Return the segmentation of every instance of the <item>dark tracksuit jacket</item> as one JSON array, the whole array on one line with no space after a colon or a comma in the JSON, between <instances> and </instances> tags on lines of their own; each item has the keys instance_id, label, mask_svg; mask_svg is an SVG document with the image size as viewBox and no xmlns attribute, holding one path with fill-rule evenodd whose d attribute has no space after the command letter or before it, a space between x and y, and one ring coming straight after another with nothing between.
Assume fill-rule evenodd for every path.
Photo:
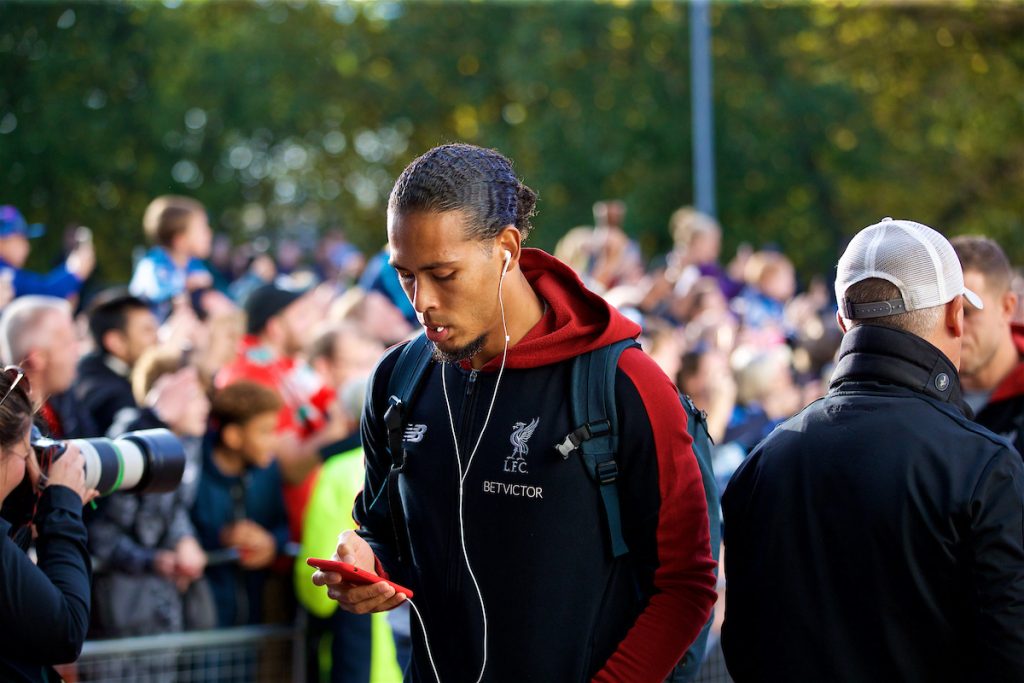
<instances>
[{"instance_id":1,"label":"dark tracksuit jacket","mask_svg":"<svg viewBox=\"0 0 1024 683\"><path fill-rule=\"evenodd\" d=\"M975 415L975 420L992 431L1008 439L1020 453L1024 454L1024 325L1015 324L1012 329L1014 342L1022 359L1009 374L1000 383L993 392L985 406Z\"/></svg>"},{"instance_id":2,"label":"dark tracksuit jacket","mask_svg":"<svg viewBox=\"0 0 1024 683\"><path fill-rule=\"evenodd\" d=\"M638 334L638 328L585 288L571 270L542 251L524 249L521 266L531 285L548 307L540 323L510 350L493 413L464 483L465 546L487 608L487 682L661 681L699 633L715 601L714 562L710 554L707 511L701 478L674 385L643 352L629 349L621 357L615 379L620 430L619 486L623 531L631 553L613 561L598 486L589 477L578 455L565 459L553 448L573 429L569 399L571 359L579 353ZM413 590L442 681L475 681L482 661L483 622L477 595L468 573L459 540L458 475L452 430L442 390L442 366L433 363L406 420L406 463L397 481L404 512L390 509L386 493L378 497L391 465L384 422L388 383L400 346L385 355L371 378L362 430L367 466L366 484L353 513L383 568L395 580ZM480 433L495 387L500 356L479 371L456 365L443 368L464 469ZM409 677L414 681L433 681L421 630L413 617L414 654ZM399 561L393 524L402 527L409 542Z\"/></svg>"},{"instance_id":3,"label":"dark tracksuit jacket","mask_svg":"<svg viewBox=\"0 0 1024 683\"><path fill-rule=\"evenodd\" d=\"M221 471L214 460L212 438L204 443L202 468L195 501L191 510L191 519L195 527L197 539L206 552L225 550L220 534L227 526L243 519L252 520L273 535L280 553L289 539L288 521L283 499L281 475L276 461L264 468L248 466L242 475L229 475ZM270 572L269 568L249 570L234 562L207 567L205 573L213 594L217 611L217 626L222 627L260 623L263 619L263 590Z\"/></svg>"},{"instance_id":4,"label":"dark tracksuit jacket","mask_svg":"<svg viewBox=\"0 0 1024 683\"><path fill-rule=\"evenodd\" d=\"M763 681L830 683L1024 681L1024 464L1007 441L965 417L956 369L938 349L916 336L882 327L859 326L846 333L828 394L773 431L737 470L723 496L727 590L723 648L730 673L736 682Z\"/></svg>"},{"instance_id":5,"label":"dark tracksuit jacket","mask_svg":"<svg viewBox=\"0 0 1024 683\"><path fill-rule=\"evenodd\" d=\"M121 371L130 372L129 368L114 359L101 351L95 351L81 358L77 370L77 378L73 390L80 403L90 414L99 434L104 434L110 429L118 412L124 408L136 406L129 377Z\"/></svg>"},{"instance_id":6,"label":"dark tracksuit jacket","mask_svg":"<svg viewBox=\"0 0 1024 683\"><path fill-rule=\"evenodd\" d=\"M86 529L82 520L82 501L74 491L64 486L50 486L43 491L36 514L38 565L34 564L25 553L9 536L12 524L0 518L0 658L0 680L7 682L60 681L50 665L73 662L80 653L88 630L90 607L90 561L86 546Z\"/></svg>"}]
</instances>

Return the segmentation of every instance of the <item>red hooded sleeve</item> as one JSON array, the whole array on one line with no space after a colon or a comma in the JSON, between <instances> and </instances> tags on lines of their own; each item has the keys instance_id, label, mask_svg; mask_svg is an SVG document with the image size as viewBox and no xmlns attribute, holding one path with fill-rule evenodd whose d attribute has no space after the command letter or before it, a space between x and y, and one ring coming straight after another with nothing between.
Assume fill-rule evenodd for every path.
<instances>
[{"instance_id":1,"label":"red hooded sleeve","mask_svg":"<svg viewBox=\"0 0 1024 683\"><path fill-rule=\"evenodd\" d=\"M649 682L664 680L697 636L707 620L716 599L714 569L716 564L711 555L708 515L701 473L691 447L692 441L687 432L686 417L674 386L651 359L637 348L623 353L618 366L639 393L642 406L619 407L629 413L623 421L622 439L629 439L628 419L647 419L653 438L653 456L656 461L658 506L655 533L657 564L654 574L654 591L647 605L615 652L593 681L602 683L621 681ZM645 438L639 443L649 450L652 446ZM635 446L628 442L622 445L627 449ZM632 457L646 457L643 452Z\"/></svg>"}]
</instances>

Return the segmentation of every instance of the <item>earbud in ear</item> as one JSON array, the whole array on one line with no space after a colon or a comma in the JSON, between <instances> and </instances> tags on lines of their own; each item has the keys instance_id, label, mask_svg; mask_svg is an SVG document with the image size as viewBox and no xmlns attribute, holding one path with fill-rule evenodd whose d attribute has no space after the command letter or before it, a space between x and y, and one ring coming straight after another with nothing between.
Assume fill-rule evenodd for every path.
<instances>
[{"instance_id":1,"label":"earbud in ear","mask_svg":"<svg viewBox=\"0 0 1024 683\"><path fill-rule=\"evenodd\" d=\"M511 252L505 248L503 251L503 266L499 283L499 290L509 269L511 261Z\"/></svg>"}]
</instances>

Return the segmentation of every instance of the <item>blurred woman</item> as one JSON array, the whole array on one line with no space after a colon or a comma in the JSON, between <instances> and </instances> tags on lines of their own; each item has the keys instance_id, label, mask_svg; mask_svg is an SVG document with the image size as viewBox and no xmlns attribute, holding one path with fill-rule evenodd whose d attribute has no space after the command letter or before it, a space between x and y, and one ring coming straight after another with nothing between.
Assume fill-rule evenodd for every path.
<instances>
[{"instance_id":1,"label":"blurred woman","mask_svg":"<svg viewBox=\"0 0 1024 683\"><path fill-rule=\"evenodd\" d=\"M82 520L82 506L98 494L85 486L83 458L75 445L69 444L67 451L50 465L44 477L30 443L33 409L24 373L18 367L7 367L0 375L0 503L27 477L35 494L31 524L35 526L38 563L34 564L11 536L12 524L0 518L0 641L0 681L60 681L52 665L75 661L80 652L88 630L90 605L90 562L86 547L86 530ZM31 534L23 533L26 544Z\"/></svg>"}]
</instances>

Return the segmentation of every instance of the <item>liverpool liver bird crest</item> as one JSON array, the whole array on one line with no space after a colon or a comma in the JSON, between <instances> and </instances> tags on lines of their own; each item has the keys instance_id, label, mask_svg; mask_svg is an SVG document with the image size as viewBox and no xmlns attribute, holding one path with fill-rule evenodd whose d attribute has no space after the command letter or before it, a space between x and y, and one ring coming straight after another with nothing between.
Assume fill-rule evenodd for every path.
<instances>
[{"instance_id":1,"label":"liverpool liver bird crest","mask_svg":"<svg viewBox=\"0 0 1024 683\"><path fill-rule=\"evenodd\" d=\"M539 423L539 416L528 423L522 422L516 422L513 427L513 433L511 434L510 441L514 448L513 455L517 460L522 460L528 452L528 447L527 443L534 432Z\"/></svg>"}]
</instances>

